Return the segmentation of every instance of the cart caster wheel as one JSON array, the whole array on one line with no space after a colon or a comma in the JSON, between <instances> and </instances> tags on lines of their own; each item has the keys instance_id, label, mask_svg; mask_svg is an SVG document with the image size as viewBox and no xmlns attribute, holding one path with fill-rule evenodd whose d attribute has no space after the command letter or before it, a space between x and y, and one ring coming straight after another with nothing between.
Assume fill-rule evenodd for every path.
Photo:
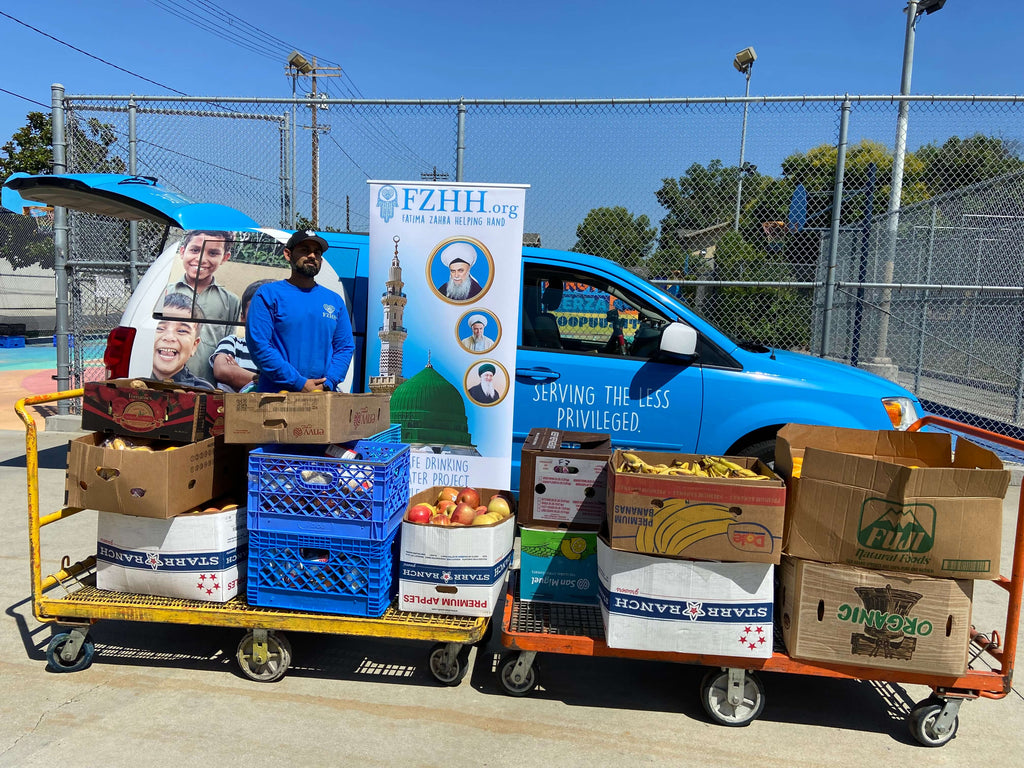
<instances>
[{"instance_id":1,"label":"cart caster wheel","mask_svg":"<svg viewBox=\"0 0 1024 768\"><path fill-rule=\"evenodd\" d=\"M537 686L537 668L535 663L530 665L520 681L513 678L513 674L519 658L519 654L513 653L505 656L501 659L498 670L499 681L505 693L511 696L518 697L526 696Z\"/></svg>"},{"instance_id":2,"label":"cart caster wheel","mask_svg":"<svg viewBox=\"0 0 1024 768\"><path fill-rule=\"evenodd\" d=\"M705 711L714 722L724 726L739 727L748 725L762 713L765 703L765 689L759 678L753 673L748 671L744 673L742 688L742 700L737 706L729 702L729 670L716 669L707 673L702 681L700 690L701 702Z\"/></svg>"},{"instance_id":3,"label":"cart caster wheel","mask_svg":"<svg viewBox=\"0 0 1024 768\"><path fill-rule=\"evenodd\" d=\"M468 671L468 665L469 648L464 646L458 652L451 663L447 663L447 643L438 643L431 648L428 664L432 675L440 684L448 686L454 686L459 684Z\"/></svg>"},{"instance_id":4,"label":"cart caster wheel","mask_svg":"<svg viewBox=\"0 0 1024 768\"><path fill-rule=\"evenodd\" d=\"M249 679L259 682L273 682L282 678L290 665L292 656L292 650L289 642L284 635L268 632L266 637L267 651L267 656L266 660L260 660L255 657L255 637L253 631L247 631L237 647L236 660L241 670Z\"/></svg>"},{"instance_id":5,"label":"cart caster wheel","mask_svg":"<svg viewBox=\"0 0 1024 768\"><path fill-rule=\"evenodd\" d=\"M77 672L86 668L90 665L94 657L95 649L93 641L87 637L83 641L77 657L70 662L61 657L61 653L72 639L71 633L60 633L51 638L46 651L46 656L49 668L54 672L59 673Z\"/></svg>"},{"instance_id":6,"label":"cart caster wheel","mask_svg":"<svg viewBox=\"0 0 1024 768\"><path fill-rule=\"evenodd\" d=\"M941 700L933 701L931 696L914 707L907 719L908 727L912 736L922 745L928 747L939 747L944 745L954 738L958 730L959 720L958 716L954 716L946 733L938 733L938 721L945 705Z\"/></svg>"}]
</instances>

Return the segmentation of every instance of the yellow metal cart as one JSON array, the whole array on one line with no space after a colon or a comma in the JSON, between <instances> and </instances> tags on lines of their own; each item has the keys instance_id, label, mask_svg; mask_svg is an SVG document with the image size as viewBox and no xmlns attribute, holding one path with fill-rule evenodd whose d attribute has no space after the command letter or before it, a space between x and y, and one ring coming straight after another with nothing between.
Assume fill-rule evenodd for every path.
<instances>
[{"instance_id":1,"label":"yellow metal cart","mask_svg":"<svg viewBox=\"0 0 1024 768\"><path fill-rule=\"evenodd\" d=\"M269 682L280 679L291 665L291 647L284 632L291 631L434 642L429 654L429 671L443 685L457 685L467 672L470 646L487 640L490 619L398 611L393 603L380 618L355 617L250 606L242 595L219 603L100 590L95 587L96 553L74 563L66 554L57 573L43 576L40 529L64 520L84 510L66 507L42 517L39 510L38 438L35 422L25 407L83 396L83 389L26 397L14 406L26 427L26 460L28 491L28 524L33 614L39 622L56 624L67 628L53 636L46 650L48 665L55 672L74 672L90 666L96 650L88 632L92 624L104 619L113 620L228 627L244 629L235 657L244 675L256 681Z\"/></svg>"}]
</instances>

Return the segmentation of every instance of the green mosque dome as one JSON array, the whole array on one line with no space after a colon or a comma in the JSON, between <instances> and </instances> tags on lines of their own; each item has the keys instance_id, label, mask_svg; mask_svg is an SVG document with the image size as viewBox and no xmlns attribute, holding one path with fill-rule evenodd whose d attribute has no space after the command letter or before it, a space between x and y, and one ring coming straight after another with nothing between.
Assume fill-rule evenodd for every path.
<instances>
[{"instance_id":1,"label":"green mosque dome","mask_svg":"<svg viewBox=\"0 0 1024 768\"><path fill-rule=\"evenodd\" d=\"M402 425L402 441L410 444L473 445L469 430L464 401L458 389L444 379L429 363L424 369L397 387L391 396L390 407L392 421Z\"/></svg>"}]
</instances>

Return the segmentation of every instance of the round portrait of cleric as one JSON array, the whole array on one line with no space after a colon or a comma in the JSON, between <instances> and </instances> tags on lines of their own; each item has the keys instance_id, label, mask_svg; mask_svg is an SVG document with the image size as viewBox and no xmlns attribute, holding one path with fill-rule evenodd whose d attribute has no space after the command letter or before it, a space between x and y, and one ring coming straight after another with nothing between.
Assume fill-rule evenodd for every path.
<instances>
[{"instance_id":1,"label":"round portrait of cleric","mask_svg":"<svg viewBox=\"0 0 1024 768\"><path fill-rule=\"evenodd\" d=\"M485 294L489 288L493 277L493 260L487 248L480 242L472 238L452 238L439 243L434 249L427 261L428 279L438 296L445 301L456 304L468 303L476 300Z\"/></svg>"},{"instance_id":2,"label":"round portrait of cleric","mask_svg":"<svg viewBox=\"0 0 1024 768\"><path fill-rule=\"evenodd\" d=\"M473 402L482 406L494 406L503 400L508 390L509 382L508 374L502 365L496 361L488 360L479 364L475 364L467 370L464 381L465 391Z\"/></svg>"},{"instance_id":3,"label":"round portrait of cleric","mask_svg":"<svg viewBox=\"0 0 1024 768\"><path fill-rule=\"evenodd\" d=\"M495 315L486 310L468 312L460 318L456 331L461 346L470 353L477 354L482 354L493 348L500 338L501 332L500 324Z\"/></svg>"}]
</instances>

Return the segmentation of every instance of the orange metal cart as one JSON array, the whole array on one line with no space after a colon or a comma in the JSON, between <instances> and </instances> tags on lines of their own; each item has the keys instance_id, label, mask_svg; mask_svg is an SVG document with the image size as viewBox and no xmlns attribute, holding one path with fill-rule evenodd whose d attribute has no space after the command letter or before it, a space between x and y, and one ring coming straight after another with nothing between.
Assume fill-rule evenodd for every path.
<instances>
[{"instance_id":1,"label":"orange metal cart","mask_svg":"<svg viewBox=\"0 0 1024 768\"><path fill-rule=\"evenodd\" d=\"M1018 510L1010 578L1000 576L992 581L1008 594L1005 631L984 635L971 628L971 666L963 676L943 676L796 660L786 653L780 633L776 632L774 655L766 660L668 652L635 651L611 648L606 644L600 606L549 604L520 601L515 571L509 579L502 620L502 644L514 651L502 658L497 672L502 689L511 696L527 695L538 682L534 662L538 653L601 656L677 662L712 667L701 683L701 703L711 719L725 726L746 726L761 714L765 701L765 688L755 672L779 672L845 679L870 680L929 686L934 693L914 706L907 718L909 729L916 740L925 746L938 747L948 742L957 733L959 708L964 699L1005 697L1011 689L1024 583L1024 492ZM1024 442L930 414L910 427L914 431L932 425L1017 450L1024 450ZM994 661L995 669L977 669L972 666L985 653Z\"/></svg>"}]
</instances>

